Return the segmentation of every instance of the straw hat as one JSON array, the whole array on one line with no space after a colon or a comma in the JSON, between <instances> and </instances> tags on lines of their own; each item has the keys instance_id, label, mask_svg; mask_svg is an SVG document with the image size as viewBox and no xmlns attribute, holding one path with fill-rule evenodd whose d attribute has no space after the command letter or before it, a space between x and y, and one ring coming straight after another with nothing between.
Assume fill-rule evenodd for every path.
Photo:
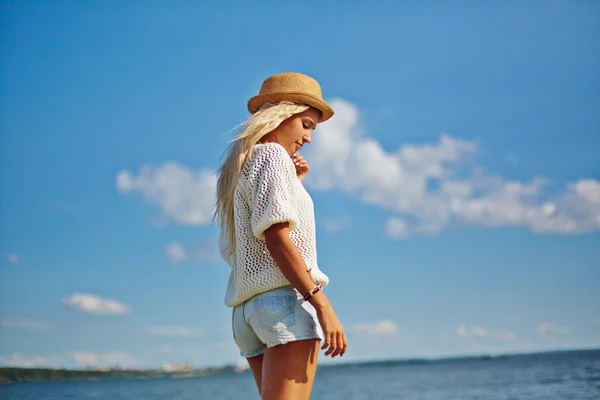
<instances>
[{"instance_id":1,"label":"straw hat","mask_svg":"<svg viewBox=\"0 0 600 400\"><path fill-rule=\"evenodd\" d=\"M282 101L288 101L300 104L308 105L321 111L321 117L319 122L326 121L333 116L334 112L331 106L322 99L322 92L319 83L314 79L304 74L292 72L286 72L273 75L265 80L262 85L259 94L251 98L248 102L248 110L253 114L263 105L267 103L274 103Z\"/></svg>"}]
</instances>

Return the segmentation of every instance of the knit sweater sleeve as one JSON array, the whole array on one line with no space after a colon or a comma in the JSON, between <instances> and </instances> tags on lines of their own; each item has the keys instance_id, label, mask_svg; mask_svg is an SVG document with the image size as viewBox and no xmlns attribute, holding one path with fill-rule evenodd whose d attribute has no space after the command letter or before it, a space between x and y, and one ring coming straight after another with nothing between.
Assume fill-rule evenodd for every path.
<instances>
[{"instance_id":1,"label":"knit sweater sleeve","mask_svg":"<svg viewBox=\"0 0 600 400\"><path fill-rule=\"evenodd\" d=\"M290 230L295 229L299 219L295 195L297 180L294 166L289 156L283 147L278 144L261 145L253 161L254 178L249 186L249 199L251 210L251 229L256 238L263 240L265 231L271 226L278 223L288 222Z\"/></svg>"}]
</instances>

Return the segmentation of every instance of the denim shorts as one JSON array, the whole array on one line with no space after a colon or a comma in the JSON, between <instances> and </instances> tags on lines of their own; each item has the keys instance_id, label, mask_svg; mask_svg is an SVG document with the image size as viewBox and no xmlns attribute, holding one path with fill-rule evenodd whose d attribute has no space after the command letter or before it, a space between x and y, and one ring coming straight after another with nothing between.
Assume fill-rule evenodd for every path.
<instances>
[{"instance_id":1,"label":"denim shorts","mask_svg":"<svg viewBox=\"0 0 600 400\"><path fill-rule=\"evenodd\" d=\"M304 302L300 293L290 285L256 295L232 309L232 326L234 339L240 351L240 355L247 358L257 356L263 353L266 347L270 348L275 346L293 341L316 338L323 340L323 333L314 307L308 302Z\"/></svg>"}]
</instances>

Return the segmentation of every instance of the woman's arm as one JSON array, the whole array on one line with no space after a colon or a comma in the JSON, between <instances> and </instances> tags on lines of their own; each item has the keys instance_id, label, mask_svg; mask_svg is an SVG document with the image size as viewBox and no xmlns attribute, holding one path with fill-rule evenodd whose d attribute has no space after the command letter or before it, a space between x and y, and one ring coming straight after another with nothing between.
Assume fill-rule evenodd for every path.
<instances>
[{"instance_id":1,"label":"woman's arm","mask_svg":"<svg viewBox=\"0 0 600 400\"><path fill-rule=\"evenodd\" d=\"M307 266L301 254L289 236L289 223L272 224L264 233L266 245L273 258L287 280L303 295L309 292L315 285L307 271ZM325 294L321 290L311 297L309 301L315 308L324 333L325 341L321 349L329 348L324 355L327 356L331 354L332 358L338 355L343 356L347 348L347 342L344 330Z\"/></svg>"}]
</instances>

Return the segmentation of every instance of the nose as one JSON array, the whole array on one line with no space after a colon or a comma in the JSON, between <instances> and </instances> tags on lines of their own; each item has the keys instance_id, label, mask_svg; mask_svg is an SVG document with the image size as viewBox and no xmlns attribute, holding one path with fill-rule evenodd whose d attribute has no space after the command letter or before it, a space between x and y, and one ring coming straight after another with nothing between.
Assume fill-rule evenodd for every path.
<instances>
[{"instance_id":1,"label":"nose","mask_svg":"<svg viewBox=\"0 0 600 400\"><path fill-rule=\"evenodd\" d=\"M311 139L310 135L304 135L303 138L303 142L309 143L309 144L311 143Z\"/></svg>"}]
</instances>

